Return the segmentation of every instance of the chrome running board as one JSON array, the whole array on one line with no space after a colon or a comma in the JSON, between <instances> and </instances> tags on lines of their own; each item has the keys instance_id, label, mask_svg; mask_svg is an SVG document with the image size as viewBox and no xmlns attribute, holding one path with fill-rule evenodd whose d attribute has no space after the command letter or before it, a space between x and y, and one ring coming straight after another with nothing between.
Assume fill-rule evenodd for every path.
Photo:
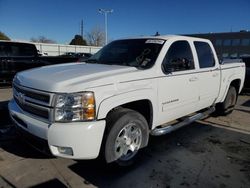
<instances>
[{"instance_id":1,"label":"chrome running board","mask_svg":"<svg viewBox=\"0 0 250 188\"><path fill-rule=\"evenodd\" d=\"M212 107L203 112L198 113L192 116L186 118L180 122L179 122L175 124L169 125L165 127L157 128L154 129L149 133L154 136L159 136L170 133L176 130L193 122L207 117L207 116L215 111L215 107Z\"/></svg>"}]
</instances>

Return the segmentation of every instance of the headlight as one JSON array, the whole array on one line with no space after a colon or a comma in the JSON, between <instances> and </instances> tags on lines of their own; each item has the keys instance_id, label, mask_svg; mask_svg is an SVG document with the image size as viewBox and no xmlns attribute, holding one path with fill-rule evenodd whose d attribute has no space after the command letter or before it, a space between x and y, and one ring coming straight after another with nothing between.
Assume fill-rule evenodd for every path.
<instances>
[{"instance_id":1,"label":"headlight","mask_svg":"<svg viewBox=\"0 0 250 188\"><path fill-rule=\"evenodd\" d=\"M56 96L55 105L55 121L60 122L82 121L83 121L96 119L95 118L95 104L94 93L92 92L82 92L84 93L66 94L59 94Z\"/></svg>"}]
</instances>

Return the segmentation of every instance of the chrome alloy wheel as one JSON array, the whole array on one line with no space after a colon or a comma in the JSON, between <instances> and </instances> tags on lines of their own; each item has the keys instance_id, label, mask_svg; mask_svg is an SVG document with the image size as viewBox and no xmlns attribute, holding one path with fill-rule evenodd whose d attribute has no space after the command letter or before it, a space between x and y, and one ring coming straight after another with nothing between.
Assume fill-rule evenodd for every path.
<instances>
[{"instance_id":1,"label":"chrome alloy wheel","mask_svg":"<svg viewBox=\"0 0 250 188\"><path fill-rule=\"evenodd\" d=\"M123 127L123 128L119 133L115 141L115 153L116 159L118 159L121 161L127 161L134 157L138 151L141 145L142 141L142 132L139 126L134 123L130 123Z\"/></svg>"}]
</instances>

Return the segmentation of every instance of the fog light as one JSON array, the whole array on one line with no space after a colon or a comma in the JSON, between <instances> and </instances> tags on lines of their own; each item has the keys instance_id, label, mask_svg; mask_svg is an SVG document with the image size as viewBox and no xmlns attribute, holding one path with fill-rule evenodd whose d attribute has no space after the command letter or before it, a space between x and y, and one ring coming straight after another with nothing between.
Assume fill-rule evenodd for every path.
<instances>
[{"instance_id":1,"label":"fog light","mask_svg":"<svg viewBox=\"0 0 250 188\"><path fill-rule=\"evenodd\" d=\"M62 154L69 155L73 156L73 152L72 148L68 147L57 147L59 153Z\"/></svg>"}]
</instances>

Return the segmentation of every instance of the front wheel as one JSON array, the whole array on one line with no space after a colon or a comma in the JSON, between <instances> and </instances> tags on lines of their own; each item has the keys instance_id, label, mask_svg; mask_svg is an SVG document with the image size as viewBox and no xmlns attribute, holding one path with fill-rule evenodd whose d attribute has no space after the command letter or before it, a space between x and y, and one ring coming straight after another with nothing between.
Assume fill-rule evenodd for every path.
<instances>
[{"instance_id":1,"label":"front wheel","mask_svg":"<svg viewBox=\"0 0 250 188\"><path fill-rule=\"evenodd\" d=\"M237 92L235 87L234 86L230 86L228 92L224 101L223 102L216 105L216 112L220 115L225 115L229 114L233 111L237 101Z\"/></svg>"},{"instance_id":2,"label":"front wheel","mask_svg":"<svg viewBox=\"0 0 250 188\"><path fill-rule=\"evenodd\" d=\"M105 146L104 152L107 163L115 161L118 165L123 166L127 166L132 164L137 154L139 149L146 146L148 142L149 134L147 121L145 119L141 114L135 111L121 108L121 109L116 110L109 115L107 119L107 128Z\"/></svg>"}]
</instances>

